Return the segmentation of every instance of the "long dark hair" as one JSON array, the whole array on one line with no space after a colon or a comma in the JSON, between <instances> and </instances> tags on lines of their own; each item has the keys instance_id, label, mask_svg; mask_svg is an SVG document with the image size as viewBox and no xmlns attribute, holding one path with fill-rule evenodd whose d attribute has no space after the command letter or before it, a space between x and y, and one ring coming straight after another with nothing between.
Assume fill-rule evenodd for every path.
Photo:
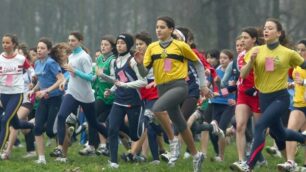
<instances>
[{"instance_id":1,"label":"long dark hair","mask_svg":"<svg viewBox=\"0 0 306 172\"><path fill-rule=\"evenodd\" d=\"M66 51L66 52L68 55L71 54L71 50L70 46L66 43L64 42L60 42L62 43L58 43L53 47L52 48L50 52L50 54L51 58L52 58L58 63L61 65L61 63L60 56L62 55L62 51Z\"/></svg>"},{"instance_id":2,"label":"long dark hair","mask_svg":"<svg viewBox=\"0 0 306 172\"><path fill-rule=\"evenodd\" d=\"M297 45L298 44L304 44L302 45L306 46L306 39L305 39L298 41Z\"/></svg>"},{"instance_id":3,"label":"long dark hair","mask_svg":"<svg viewBox=\"0 0 306 172\"><path fill-rule=\"evenodd\" d=\"M83 33L82 35L81 33L77 31L72 31L74 32L70 32L70 34L68 34L73 36L81 42L81 45L80 45L83 50L87 53L89 53L89 49L83 45L84 39Z\"/></svg>"},{"instance_id":4,"label":"long dark hair","mask_svg":"<svg viewBox=\"0 0 306 172\"><path fill-rule=\"evenodd\" d=\"M260 37L260 33L258 29L255 27L246 27L244 28L243 28L241 32L245 32L249 34L251 38L255 38L256 39L255 44L258 45L262 45L264 43L264 39L263 41L262 37Z\"/></svg>"},{"instance_id":5,"label":"long dark hair","mask_svg":"<svg viewBox=\"0 0 306 172\"><path fill-rule=\"evenodd\" d=\"M286 46L286 47L289 46L289 41L284 30L283 29L282 24L279 22L280 21L274 18L269 18L265 21L267 22L269 21L275 23L276 25L277 31L281 32L281 36L279 37L279 41L281 45Z\"/></svg>"},{"instance_id":6,"label":"long dark hair","mask_svg":"<svg viewBox=\"0 0 306 172\"><path fill-rule=\"evenodd\" d=\"M145 42L147 46L152 42L152 39L150 35L148 34L150 33L145 32L141 32L135 35L135 39L137 39L141 40Z\"/></svg>"},{"instance_id":7,"label":"long dark hair","mask_svg":"<svg viewBox=\"0 0 306 172\"><path fill-rule=\"evenodd\" d=\"M170 18L172 17L164 16L160 16L162 17L158 17L157 20L157 21L160 20L165 22L168 28L172 28L174 32L175 27L175 23L174 19ZM172 31L171 36L171 37L175 38L176 37L173 33Z\"/></svg>"},{"instance_id":8,"label":"long dark hair","mask_svg":"<svg viewBox=\"0 0 306 172\"><path fill-rule=\"evenodd\" d=\"M170 17L166 16L161 16L163 17L159 17L158 16L157 21L160 20L164 21L166 24L168 28L176 29L175 28L175 24L174 20Z\"/></svg>"},{"instance_id":9,"label":"long dark hair","mask_svg":"<svg viewBox=\"0 0 306 172\"><path fill-rule=\"evenodd\" d=\"M47 47L48 50L51 50L52 46L52 41L50 39L43 37L44 38L40 38L38 42L39 43L40 42L44 43Z\"/></svg>"},{"instance_id":10,"label":"long dark hair","mask_svg":"<svg viewBox=\"0 0 306 172\"><path fill-rule=\"evenodd\" d=\"M228 59L232 60L234 56L231 50L225 49L224 49L220 52L225 54L230 58Z\"/></svg>"},{"instance_id":11,"label":"long dark hair","mask_svg":"<svg viewBox=\"0 0 306 172\"><path fill-rule=\"evenodd\" d=\"M187 44L189 40L190 43L192 41L193 43L190 44L191 49L192 48L196 48L196 44L194 43L195 40L194 35L190 29L185 27L178 27L177 29L182 32L185 37L185 41Z\"/></svg>"},{"instance_id":12,"label":"long dark hair","mask_svg":"<svg viewBox=\"0 0 306 172\"><path fill-rule=\"evenodd\" d=\"M11 40L14 45L15 43L14 50L18 47L19 44L17 36L14 34L6 33L8 34L6 34L2 37L9 37Z\"/></svg>"},{"instance_id":13,"label":"long dark hair","mask_svg":"<svg viewBox=\"0 0 306 172\"><path fill-rule=\"evenodd\" d=\"M101 39L101 41L104 40L108 41L111 45L113 54L116 56L117 54L116 45L116 41L114 36L112 35L104 35Z\"/></svg>"},{"instance_id":14,"label":"long dark hair","mask_svg":"<svg viewBox=\"0 0 306 172\"><path fill-rule=\"evenodd\" d=\"M30 57L27 45L24 43L22 43L18 45L18 50L21 50L26 58L29 60L31 60L31 57Z\"/></svg>"}]
</instances>

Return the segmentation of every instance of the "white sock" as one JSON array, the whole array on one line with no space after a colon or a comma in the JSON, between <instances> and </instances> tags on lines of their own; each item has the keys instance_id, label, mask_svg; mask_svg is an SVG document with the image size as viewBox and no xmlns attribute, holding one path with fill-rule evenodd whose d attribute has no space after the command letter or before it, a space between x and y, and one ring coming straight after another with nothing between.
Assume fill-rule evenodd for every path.
<instances>
[{"instance_id":1,"label":"white sock","mask_svg":"<svg viewBox=\"0 0 306 172\"><path fill-rule=\"evenodd\" d=\"M292 163L290 164L295 164L295 161L293 160L288 160L288 162Z\"/></svg>"},{"instance_id":2,"label":"white sock","mask_svg":"<svg viewBox=\"0 0 306 172\"><path fill-rule=\"evenodd\" d=\"M45 155L39 155L38 160L42 160L45 161Z\"/></svg>"},{"instance_id":3,"label":"white sock","mask_svg":"<svg viewBox=\"0 0 306 172\"><path fill-rule=\"evenodd\" d=\"M102 145L102 143L98 146L101 147L106 147L106 144L104 142Z\"/></svg>"},{"instance_id":4,"label":"white sock","mask_svg":"<svg viewBox=\"0 0 306 172\"><path fill-rule=\"evenodd\" d=\"M193 154L193 158L197 158L200 154L198 151L194 156Z\"/></svg>"},{"instance_id":5,"label":"white sock","mask_svg":"<svg viewBox=\"0 0 306 172\"><path fill-rule=\"evenodd\" d=\"M177 141L179 139L176 137L174 137L172 141L171 139L171 142Z\"/></svg>"}]
</instances>

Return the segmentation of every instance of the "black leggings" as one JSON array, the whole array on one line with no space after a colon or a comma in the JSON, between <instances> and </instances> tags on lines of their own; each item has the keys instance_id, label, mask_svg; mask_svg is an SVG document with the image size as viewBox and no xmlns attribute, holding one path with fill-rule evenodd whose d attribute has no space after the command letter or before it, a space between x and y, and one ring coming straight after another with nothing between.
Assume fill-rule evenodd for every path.
<instances>
[{"instance_id":1,"label":"black leggings","mask_svg":"<svg viewBox=\"0 0 306 172\"><path fill-rule=\"evenodd\" d=\"M212 104L213 120L217 121L219 126L223 131L225 133L227 128L230 123L233 116L234 116L235 106L231 106L223 104L218 104L214 103Z\"/></svg>"},{"instance_id":2,"label":"black leggings","mask_svg":"<svg viewBox=\"0 0 306 172\"><path fill-rule=\"evenodd\" d=\"M107 121L106 120L110 112L112 105L106 104L105 103L103 100L97 99L95 102L95 111L96 116L95 116L98 121L103 123ZM89 140L89 145L97 147L99 143L99 139L98 135L97 130L96 130L89 125L89 129L88 133L89 137L88 142Z\"/></svg>"},{"instance_id":3,"label":"black leggings","mask_svg":"<svg viewBox=\"0 0 306 172\"><path fill-rule=\"evenodd\" d=\"M35 126L34 130L35 136L41 136L44 131L46 131L47 136L50 137L50 138L55 136L55 134L53 131L54 124L56 117L57 114L61 105L62 97L62 95L58 96L56 96L45 99L44 98L40 100L39 105L36 111L35 118Z\"/></svg>"},{"instance_id":4,"label":"black leggings","mask_svg":"<svg viewBox=\"0 0 306 172\"><path fill-rule=\"evenodd\" d=\"M184 81L186 80L177 80L168 83L159 85L157 86L159 95L158 99L153 106L152 111L155 112L160 112L167 111L170 118L174 125L178 130L180 132L184 131L187 127L187 124L180 108L180 104L184 101L187 96L188 87L186 82Z\"/></svg>"},{"instance_id":5,"label":"black leggings","mask_svg":"<svg viewBox=\"0 0 306 172\"><path fill-rule=\"evenodd\" d=\"M197 107L197 100L199 100L195 97L190 96L186 98L183 102L181 106L181 110L184 117L186 121L188 120L190 116L194 113ZM176 127L173 128L175 129L174 132L177 137L179 133L177 129L176 128Z\"/></svg>"},{"instance_id":6,"label":"black leggings","mask_svg":"<svg viewBox=\"0 0 306 172\"><path fill-rule=\"evenodd\" d=\"M90 103L84 103L77 100L71 95L67 93L64 97L58 113L58 130L57 128L58 135L59 145L63 145L65 136L66 128L66 119L69 115L71 113L80 105L82 108L89 126L91 126L96 129L103 135L107 138L107 132L106 127L101 124L98 123L95 117L95 113L94 102Z\"/></svg>"},{"instance_id":7,"label":"black leggings","mask_svg":"<svg viewBox=\"0 0 306 172\"><path fill-rule=\"evenodd\" d=\"M109 115L109 129L108 127L109 142L110 154L111 162L117 163L118 161L117 155L118 153L118 137L120 128L124 122L124 119L125 115L128 115L129 128L129 132L128 133L132 141L137 141L141 135L143 133L138 133L139 121L140 115L142 112L142 106L123 107L116 104L113 104L111 111Z\"/></svg>"}]
</instances>

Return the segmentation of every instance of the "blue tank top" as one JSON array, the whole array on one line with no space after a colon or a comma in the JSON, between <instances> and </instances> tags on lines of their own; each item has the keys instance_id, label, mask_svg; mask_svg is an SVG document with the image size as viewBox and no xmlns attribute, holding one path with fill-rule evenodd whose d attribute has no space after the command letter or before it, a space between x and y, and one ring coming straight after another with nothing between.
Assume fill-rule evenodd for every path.
<instances>
[{"instance_id":1,"label":"blue tank top","mask_svg":"<svg viewBox=\"0 0 306 172\"><path fill-rule=\"evenodd\" d=\"M200 93L199 86L198 76L195 68L192 62L188 61L188 76L187 80L188 88L188 96L192 97L199 98Z\"/></svg>"},{"instance_id":2,"label":"blue tank top","mask_svg":"<svg viewBox=\"0 0 306 172\"><path fill-rule=\"evenodd\" d=\"M139 89L129 88L117 87L116 91L115 92L115 97L114 104L130 107L131 106L142 105L141 95L140 94L138 90ZM129 82L137 80L137 78L136 74L130 66L130 60L132 59L132 55L123 66L124 67L118 68L116 62L114 66L115 70L115 73L116 79L122 82Z\"/></svg>"},{"instance_id":3,"label":"blue tank top","mask_svg":"<svg viewBox=\"0 0 306 172\"><path fill-rule=\"evenodd\" d=\"M232 93L229 93L226 97L222 96L222 93L220 87L219 90L219 94L221 95L217 96L214 96L211 100L212 103L221 104L229 105L228 104L228 100L231 99L235 99L236 101L236 94ZM222 79L225 73L224 70L223 72L220 65L216 70L218 76ZM230 79L231 80L233 80L232 76Z\"/></svg>"}]
</instances>

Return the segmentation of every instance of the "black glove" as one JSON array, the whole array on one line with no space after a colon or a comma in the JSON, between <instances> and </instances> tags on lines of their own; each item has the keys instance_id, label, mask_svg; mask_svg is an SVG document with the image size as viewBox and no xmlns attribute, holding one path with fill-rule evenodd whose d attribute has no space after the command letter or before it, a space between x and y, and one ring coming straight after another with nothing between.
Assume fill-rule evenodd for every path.
<instances>
[{"instance_id":1,"label":"black glove","mask_svg":"<svg viewBox=\"0 0 306 172\"><path fill-rule=\"evenodd\" d=\"M237 91L237 85L233 85L235 86L228 86L228 88L227 86L228 92L233 93L231 92Z\"/></svg>"},{"instance_id":2,"label":"black glove","mask_svg":"<svg viewBox=\"0 0 306 172\"><path fill-rule=\"evenodd\" d=\"M251 88L250 88L246 90L245 89L245 94L249 95L250 96L257 96L258 92L259 91L255 88L253 87Z\"/></svg>"}]
</instances>

